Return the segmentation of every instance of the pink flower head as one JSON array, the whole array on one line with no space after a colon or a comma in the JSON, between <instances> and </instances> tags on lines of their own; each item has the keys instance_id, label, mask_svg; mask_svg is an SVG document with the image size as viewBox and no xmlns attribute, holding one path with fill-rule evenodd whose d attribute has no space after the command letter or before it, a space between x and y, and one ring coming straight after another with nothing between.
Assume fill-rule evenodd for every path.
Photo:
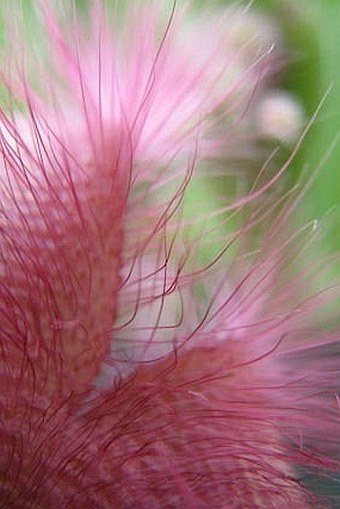
<instances>
[{"instance_id":1,"label":"pink flower head","mask_svg":"<svg viewBox=\"0 0 340 509\"><path fill-rule=\"evenodd\" d=\"M94 2L90 26L83 27L73 5L66 29L49 2L40 2L47 48L46 54L19 49L4 65L2 77L9 90L9 101L0 112L0 237L0 497L3 508L141 509L172 508L310 508L319 503L302 478L339 471L337 437L339 426L336 347L339 335L332 330L323 331L316 311L332 302L326 291L312 297L302 290L320 269L314 265L292 277L291 267L307 249L313 228L290 234L288 224L295 206L293 191L282 196L275 188L285 168L262 183L262 172L247 194L206 217L208 223L213 216L221 219L222 228L208 237L224 247L206 263L202 262L206 231L193 229L196 221L185 217L185 196L195 174L221 173L221 167L234 160L254 152L256 144L247 115L259 89L265 89L275 62L267 31L240 41L237 28L249 20L248 13L228 8L223 16L190 18L191 11L175 3L151 2L143 7L129 1L125 13L115 11L112 24L102 2ZM15 23L8 30L13 35L18 33Z\"/></svg>"}]
</instances>

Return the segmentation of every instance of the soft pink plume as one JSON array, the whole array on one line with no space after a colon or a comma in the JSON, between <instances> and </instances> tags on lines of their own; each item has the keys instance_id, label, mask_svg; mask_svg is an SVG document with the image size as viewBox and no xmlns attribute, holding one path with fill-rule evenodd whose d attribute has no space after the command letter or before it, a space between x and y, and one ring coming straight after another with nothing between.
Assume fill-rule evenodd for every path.
<instances>
[{"instance_id":1,"label":"soft pink plume","mask_svg":"<svg viewBox=\"0 0 340 509\"><path fill-rule=\"evenodd\" d=\"M249 13L228 8L223 16L193 15L190 8L153 2L142 8L131 2L124 14L115 12L116 21L112 24L102 2L94 2L90 26L83 27L74 7L65 28L51 2L40 2L47 50L33 54L21 48L4 63L3 79L10 91L10 103L0 111L0 239L0 497L4 508L140 509L312 508L320 502L303 481L304 475L329 476L339 471L338 331L325 327L324 320L335 321L332 305L337 295L336 287L318 291L319 267L311 263L298 270L307 258L314 231L312 224L293 234L289 225L300 195L298 189L283 193L282 172L266 177L265 166L248 193L215 212L222 220L242 216L242 224L219 240L226 247L205 265L200 257L205 234L191 238L189 233L194 222L182 213L186 192L196 173L206 175L229 162L258 152L249 114L259 91L264 93L276 63L270 39L279 37L264 20L254 22ZM242 40L242 23L251 23L249 39Z\"/></svg>"}]
</instances>

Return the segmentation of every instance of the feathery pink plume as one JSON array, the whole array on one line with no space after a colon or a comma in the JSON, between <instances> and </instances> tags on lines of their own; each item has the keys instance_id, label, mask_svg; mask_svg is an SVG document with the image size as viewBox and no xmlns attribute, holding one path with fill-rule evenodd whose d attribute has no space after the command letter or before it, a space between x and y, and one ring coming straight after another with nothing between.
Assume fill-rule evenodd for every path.
<instances>
[{"instance_id":1,"label":"feathery pink plume","mask_svg":"<svg viewBox=\"0 0 340 509\"><path fill-rule=\"evenodd\" d=\"M4 78L24 111L2 109L0 117L1 182L0 307L0 409L0 496L4 508L193 508L312 508L319 502L303 483L301 469L311 473L339 471L338 451L339 407L337 396L338 365L331 353L338 341L337 331L318 332L314 325L314 312L327 304L327 292L312 297L299 291L311 276L303 271L292 281L290 266L309 242L309 230L291 235L288 226L294 207L294 196L267 193L281 174L228 207L245 215L245 224L225 241L225 250L205 267L197 258L199 239L189 242L184 233L188 226L182 215L183 197L196 169L234 153L231 144L242 139L242 121L258 87L265 87L269 47L259 47L248 64L247 42L236 50L231 43L233 23L241 23L235 12L227 9L225 17L231 28L213 18L188 21L186 12L176 6L165 15L156 1L143 8L128 6L123 31L109 27L102 2L96 3L89 34L73 18L64 33L48 2L42 2L51 60L29 77L17 61L21 76ZM257 251L250 252L258 237ZM33 78L40 86L29 85Z\"/></svg>"}]
</instances>

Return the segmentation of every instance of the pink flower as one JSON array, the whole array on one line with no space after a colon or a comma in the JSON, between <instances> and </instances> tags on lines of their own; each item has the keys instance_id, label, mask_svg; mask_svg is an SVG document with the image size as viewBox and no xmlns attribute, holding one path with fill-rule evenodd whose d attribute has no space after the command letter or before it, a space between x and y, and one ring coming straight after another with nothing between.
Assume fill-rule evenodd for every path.
<instances>
[{"instance_id":1,"label":"pink flower","mask_svg":"<svg viewBox=\"0 0 340 509\"><path fill-rule=\"evenodd\" d=\"M188 21L186 11L176 5L168 11L156 1L143 8L130 4L125 15L116 13L115 31L106 21L104 5L96 2L88 32L73 17L64 33L57 17L43 1L48 52L34 65L29 54L27 70L18 51L4 67L3 78L10 90L10 105L0 111L1 174L0 307L0 497L4 508L203 508L309 508L318 501L303 482L303 476L339 470L337 438L340 412L337 395L338 362L333 353L338 341L338 331L325 330L313 319L320 307L333 302L325 290L312 297L304 293L315 266L292 277L291 265L307 247L314 228L293 235L288 231L295 200L293 191L282 196L274 187L284 170L261 183L261 175L247 195L216 211L222 222L243 215L244 223L225 236L222 251L205 265L201 259L207 231L196 232L182 209L194 173L206 175L248 150L240 150L246 141L255 150L246 115L257 89L266 86L273 58L265 37L235 45L235 26L248 16L227 9L224 19L211 17ZM217 233L209 238L222 245Z\"/></svg>"}]
</instances>

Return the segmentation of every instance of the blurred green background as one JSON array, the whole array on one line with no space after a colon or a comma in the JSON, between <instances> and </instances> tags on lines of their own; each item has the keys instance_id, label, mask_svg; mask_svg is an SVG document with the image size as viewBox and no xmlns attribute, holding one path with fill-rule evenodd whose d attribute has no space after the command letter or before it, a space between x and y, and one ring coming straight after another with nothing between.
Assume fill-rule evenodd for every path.
<instances>
[{"instance_id":1,"label":"blurred green background","mask_svg":"<svg viewBox=\"0 0 340 509\"><path fill-rule=\"evenodd\" d=\"M272 13L284 30L286 45L294 59L283 77L283 85L297 95L302 102L309 117L314 113L323 96L328 92L325 103L307 137L298 157L292 166L292 171L298 173L307 168L312 172L325 157L316 179L304 203L303 215L307 218L318 219L329 218L330 228L323 247L328 251L338 250L340 246L340 217L339 213L340 197L340 144L337 140L340 130L340 2L336 0L259 0L255 3Z\"/></svg>"},{"instance_id":2,"label":"blurred green background","mask_svg":"<svg viewBox=\"0 0 340 509\"><path fill-rule=\"evenodd\" d=\"M340 139L338 140L340 132L340 0L255 0L249 3L253 9L257 8L270 15L281 29L288 62L284 63L279 85L293 94L302 104L308 121L316 111L324 98L324 102L297 155L289 168L291 181L297 180L300 175L313 178L313 182L303 201L303 205L297 211L297 222L301 224L315 219L322 229L322 241L317 245L323 253L331 253L340 250ZM334 268L336 277L340 275L340 263ZM215 0L220 4L229 4L234 2L228 0ZM205 5L205 0L200 1Z\"/></svg>"},{"instance_id":3,"label":"blurred green background","mask_svg":"<svg viewBox=\"0 0 340 509\"><path fill-rule=\"evenodd\" d=\"M316 245L325 255L340 250L340 153L340 69L340 0L255 0L248 5L271 16L281 29L287 59L284 63L279 79L279 86L287 90L301 102L306 116L306 122L313 116L323 100L323 104L305 138L301 148L288 169L290 182L295 182L302 173L305 179L312 178L313 182L303 200L302 206L297 209L296 218L298 224L314 221L319 225L322 240ZM206 185L195 190L191 198L193 211L199 202L201 210L210 211L216 207L216 191ZM332 268L332 277L340 275L340 264ZM233 4L233 0L215 0L216 4L225 5ZM206 0L197 0L201 5L206 6ZM210 249L207 258L214 253ZM245 6L248 2L239 2Z\"/></svg>"}]
</instances>

